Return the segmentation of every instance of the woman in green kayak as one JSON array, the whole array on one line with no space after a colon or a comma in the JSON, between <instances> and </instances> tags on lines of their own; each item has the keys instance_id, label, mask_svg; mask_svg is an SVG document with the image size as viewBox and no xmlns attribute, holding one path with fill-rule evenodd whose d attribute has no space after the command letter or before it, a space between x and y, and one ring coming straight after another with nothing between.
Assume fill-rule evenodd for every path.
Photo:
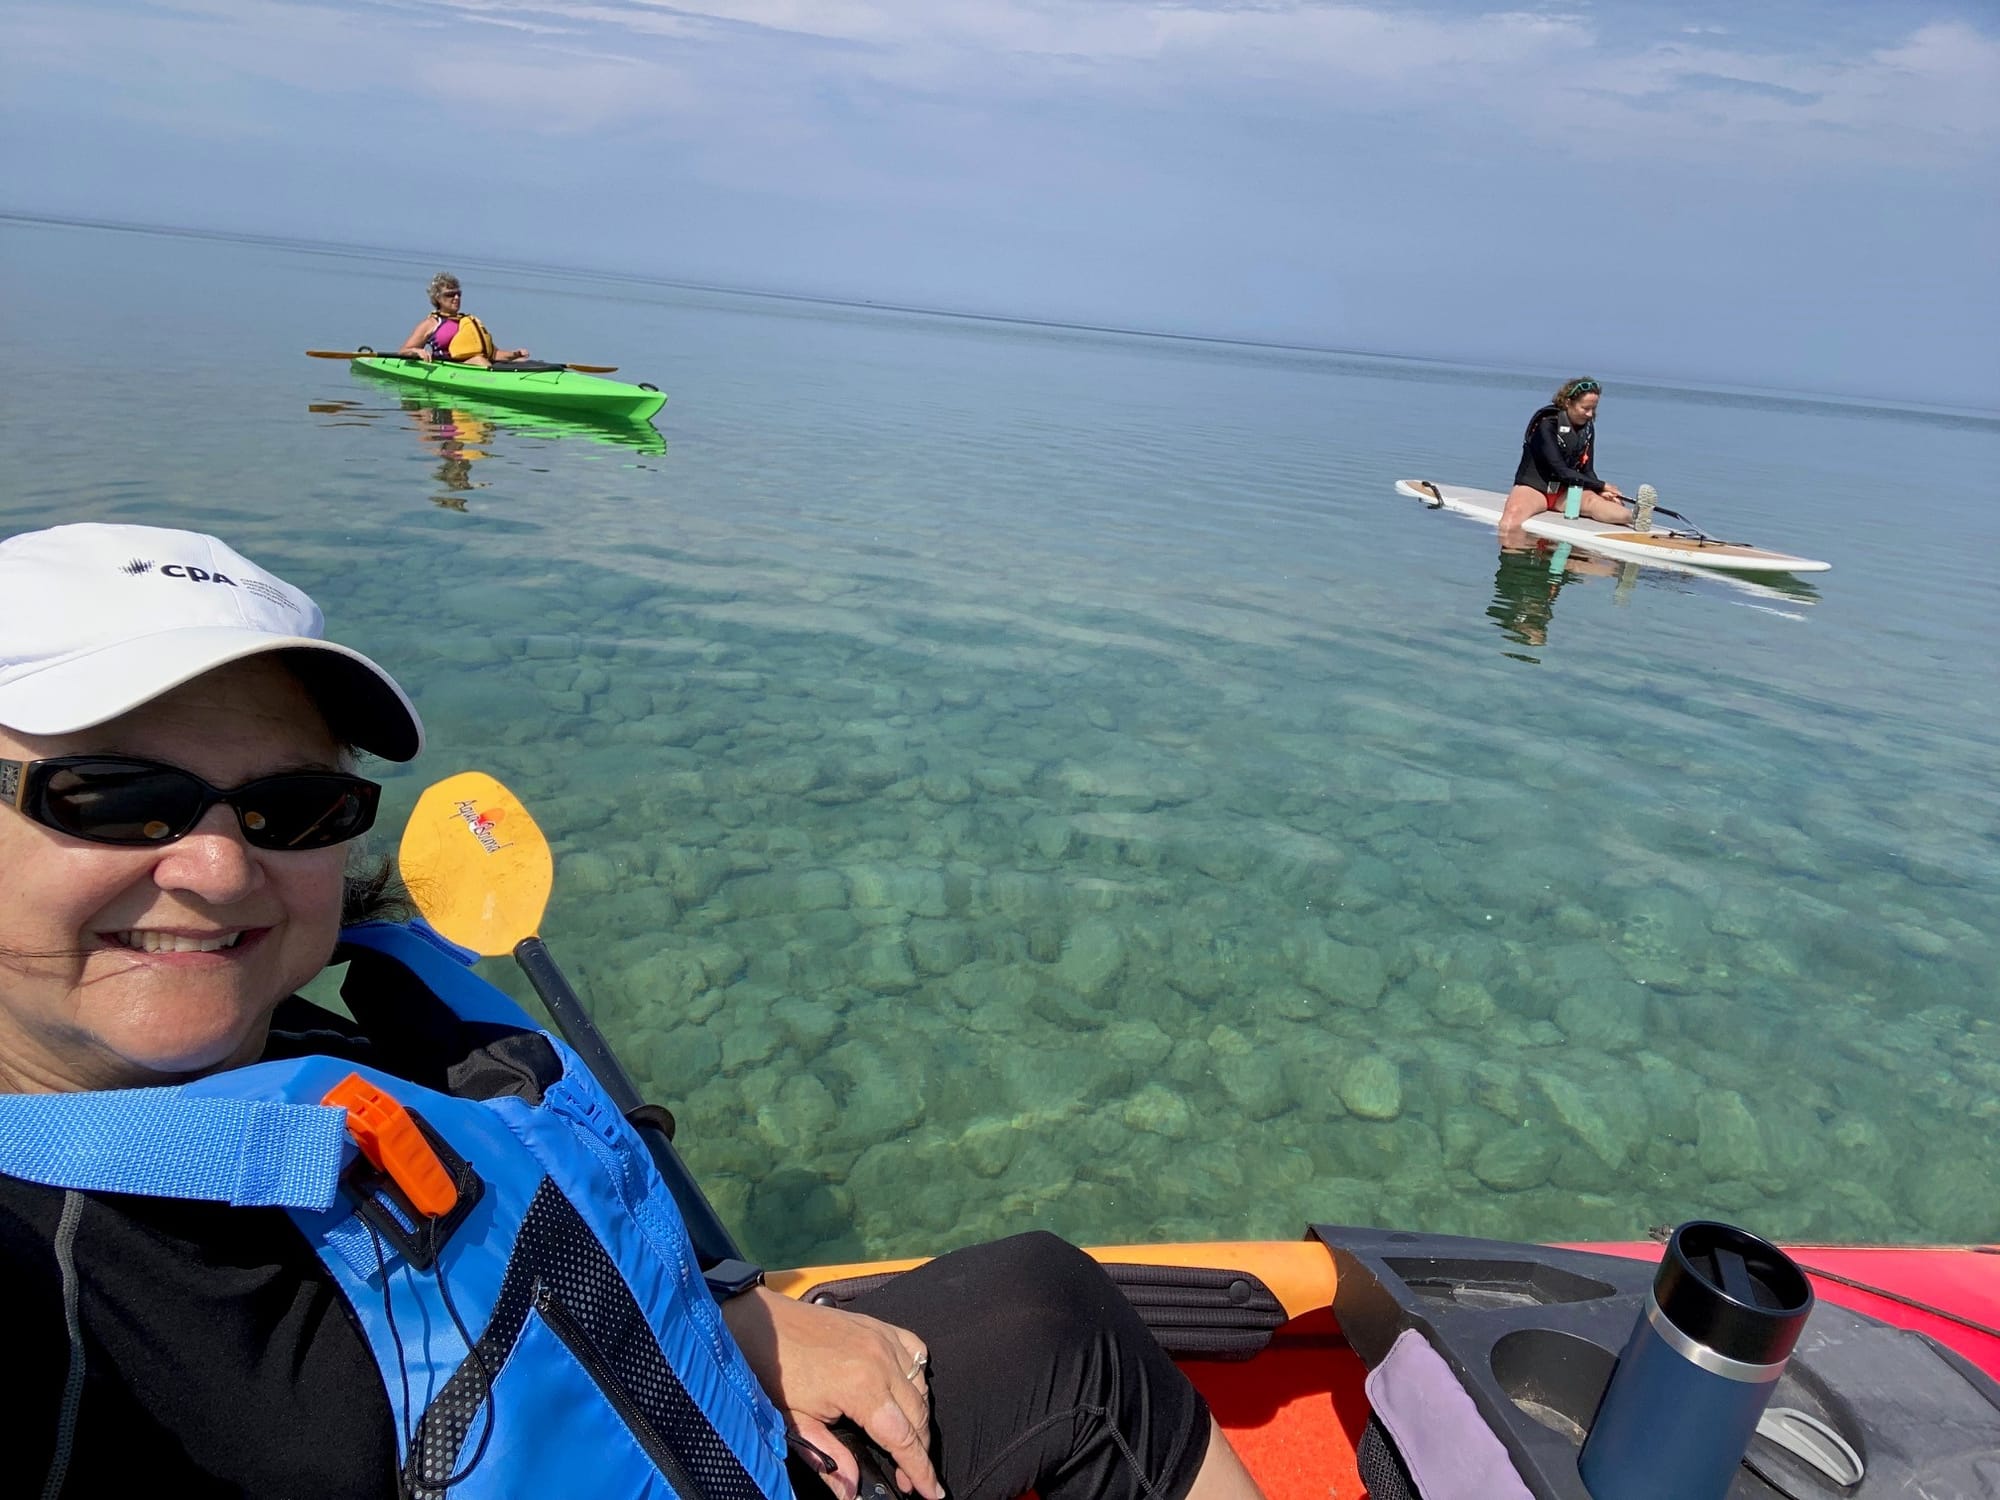
<instances>
[{"instance_id":1,"label":"woman in green kayak","mask_svg":"<svg viewBox=\"0 0 2000 1500\"><path fill-rule=\"evenodd\" d=\"M1223 1500L1257 1493L1200 1398L1096 1263L1047 1233L1022 1235L942 1256L834 1309L779 1296L741 1261L698 1262L668 1190L637 1134L573 1054L533 1026L432 933L380 918L381 877L357 882L350 857L374 819L380 787L354 774L357 753L414 759L423 728L403 689L373 661L328 640L314 601L212 537L152 527L81 524L0 540L0 1274L10 1291L8 1431L0 1493L85 1496L136 1492L489 1500L586 1494L726 1500L858 1494L863 1432L899 1488L928 1498ZM340 944L350 1019L298 997ZM467 810L467 839L495 837Z\"/></svg>"},{"instance_id":2,"label":"woman in green kayak","mask_svg":"<svg viewBox=\"0 0 2000 1500\"><path fill-rule=\"evenodd\" d=\"M532 358L528 349L499 350L480 319L461 311L462 291L458 278L446 271L433 276L427 289L434 310L415 326L399 352L428 361L443 360L483 367L523 361Z\"/></svg>"}]
</instances>

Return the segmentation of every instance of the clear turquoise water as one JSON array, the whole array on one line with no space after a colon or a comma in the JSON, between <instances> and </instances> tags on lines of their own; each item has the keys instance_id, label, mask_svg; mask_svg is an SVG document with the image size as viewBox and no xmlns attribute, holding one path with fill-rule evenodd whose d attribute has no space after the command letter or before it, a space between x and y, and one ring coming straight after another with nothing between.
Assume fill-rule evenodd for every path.
<instances>
[{"instance_id":1,"label":"clear turquoise water","mask_svg":"<svg viewBox=\"0 0 2000 1500\"><path fill-rule=\"evenodd\" d=\"M775 1261L925 1251L1032 1224L1093 1241L1291 1235L1316 1218L1526 1237L1619 1237L1702 1212L1780 1237L2000 1239L1991 1143L2000 1119L2000 754L1993 647L2000 423L1985 417L1613 383L1602 417L1603 470L1718 530L1829 558L1834 572L1774 594L1655 572L1566 578L1500 560L1491 532L1394 496L1399 475L1504 486L1522 421L1553 381L1525 374L967 321L463 264L469 303L503 339L663 386L662 446L417 405L298 350L399 342L433 266L402 258L0 221L5 530L94 517L208 527L313 592L346 638L393 665L425 709L433 745L414 771L389 771L393 826L427 780L479 766L519 790L559 850L547 938L634 1069L681 1118L683 1148L754 1251Z\"/></svg>"}]
</instances>

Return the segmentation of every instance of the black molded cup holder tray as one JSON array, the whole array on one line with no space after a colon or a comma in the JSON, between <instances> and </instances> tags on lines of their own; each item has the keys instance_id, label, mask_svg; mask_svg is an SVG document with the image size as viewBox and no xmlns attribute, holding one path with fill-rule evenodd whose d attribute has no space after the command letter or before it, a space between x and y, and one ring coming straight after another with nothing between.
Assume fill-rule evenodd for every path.
<instances>
[{"instance_id":1,"label":"black molded cup holder tray","mask_svg":"<svg viewBox=\"0 0 2000 1500\"><path fill-rule=\"evenodd\" d=\"M1653 1281L1658 1262L1518 1244L1318 1224L1309 1233L1327 1245L1337 1264L1335 1314L1348 1343L1373 1368L1405 1329L1418 1328L1451 1366L1538 1500L1592 1500L1577 1470L1577 1455ZM2000 1387L1961 1358L1924 1337L1820 1301L1770 1403L1805 1411L1834 1427L1868 1466L1861 1484L1842 1489L1759 1437L1730 1491L1731 1500L1881 1500L1923 1493L1998 1500L1989 1476L2000 1471Z\"/></svg>"}]
</instances>

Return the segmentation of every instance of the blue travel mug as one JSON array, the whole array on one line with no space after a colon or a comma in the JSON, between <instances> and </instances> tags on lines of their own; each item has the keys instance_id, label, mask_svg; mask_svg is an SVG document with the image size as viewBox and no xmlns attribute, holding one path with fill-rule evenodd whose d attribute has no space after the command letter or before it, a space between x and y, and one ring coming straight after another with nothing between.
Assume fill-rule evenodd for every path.
<instances>
[{"instance_id":1,"label":"blue travel mug","mask_svg":"<svg viewBox=\"0 0 2000 1500\"><path fill-rule=\"evenodd\" d=\"M1593 1500L1724 1500L1765 1408L1815 1301L1807 1276L1781 1250L1746 1231L1716 1222L1692 1221L1675 1229L1647 1300L1618 1361L1579 1456L1579 1470Z\"/></svg>"}]
</instances>

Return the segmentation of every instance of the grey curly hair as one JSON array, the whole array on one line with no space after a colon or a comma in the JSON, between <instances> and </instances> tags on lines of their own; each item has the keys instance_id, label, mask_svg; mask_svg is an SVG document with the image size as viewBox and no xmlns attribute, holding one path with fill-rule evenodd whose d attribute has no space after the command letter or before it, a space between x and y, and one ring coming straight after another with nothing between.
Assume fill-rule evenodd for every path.
<instances>
[{"instance_id":1,"label":"grey curly hair","mask_svg":"<svg viewBox=\"0 0 2000 1500\"><path fill-rule=\"evenodd\" d=\"M431 278L427 288L427 294L435 307L442 293L449 290L460 290L460 282L456 276L448 272L440 272Z\"/></svg>"}]
</instances>

